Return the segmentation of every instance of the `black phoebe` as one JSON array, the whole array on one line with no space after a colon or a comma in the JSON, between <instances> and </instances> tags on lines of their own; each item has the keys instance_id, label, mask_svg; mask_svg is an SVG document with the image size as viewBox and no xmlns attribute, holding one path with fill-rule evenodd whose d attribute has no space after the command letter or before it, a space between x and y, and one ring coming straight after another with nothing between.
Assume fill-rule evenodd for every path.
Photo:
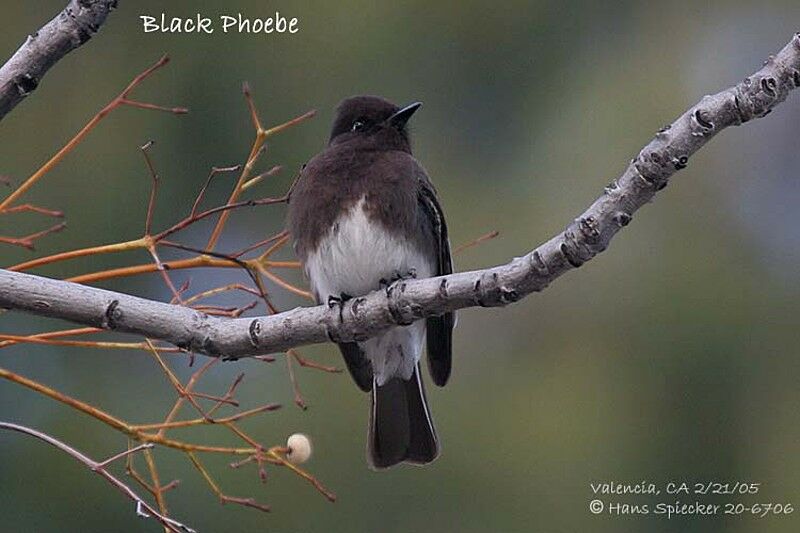
<instances>
[{"instance_id":1,"label":"black phoebe","mask_svg":"<svg viewBox=\"0 0 800 533\"><path fill-rule=\"evenodd\" d=\"M422 103L415 103L401 108L382 98L371 96L354 96L339 104L327 147L306 165L291 193L289 208L289 226L296 252L303 263L317 302L339 302L383 288L397 280L409 277L430 277L453 272L445 218L427 173L412 155L406 122ZM439 444L426 400L419 366L423 345L427 339L428 366L434 383L443 387L451 373L452 312L404 327L397 327L367 341L338 344L355 383L365 392L372 391L367 452L368 463L375 468L386 468L401 462L428 464L439 455Z\"/></svg>"}]
</instances>

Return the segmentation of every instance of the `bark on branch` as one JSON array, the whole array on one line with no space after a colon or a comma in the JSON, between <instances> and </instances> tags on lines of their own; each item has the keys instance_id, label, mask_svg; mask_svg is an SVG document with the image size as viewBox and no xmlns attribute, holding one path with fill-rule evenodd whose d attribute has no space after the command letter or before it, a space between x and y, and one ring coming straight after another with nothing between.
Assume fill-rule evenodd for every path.
<instances>
[{"instance_id":1,"label":"bark on branch","mask_svg":"<svg viewBox=\"0 0 800 533\"><path fill-rule=\"evenodd\" d=\"M117 0L71 0L60 13L37 32L31 34L10 59L0 69L0 120L20 102L37 88L46 72L65 55L88 41L99 29L105 21L110 10L117 6Z\"/></svg>"},{"instance_id":2,"label":"bark on branch","mask_svg":"<svg viewBox=\"0 0 800 533\"><path fill-rule=\"evenodd\" d=\"M345 341L365 339L393 326L408 324L425 317L472 306L503 306L543 289L564 273L580 266L605 250L613 236L631 221L632 215L666 185L673 174L686 166L689 158L724 128L764 116L800 85L800 33L796 35L778 54L768 59L760 70L733 87L704 98L656 135L629 164L623 175L607 186L603 194L561 233L525 255L502 266L433 278L398 282L387 290L352 299L341 309L324 306L300 308L274 315L254 318L226 319L214 317L186 308L67 282L14 272L0 270L0 306L101 328L138 334L166 341L195 352L228 358L235 358L286 350L291 347L328 341Z\"/></svg>"}]
</instances>

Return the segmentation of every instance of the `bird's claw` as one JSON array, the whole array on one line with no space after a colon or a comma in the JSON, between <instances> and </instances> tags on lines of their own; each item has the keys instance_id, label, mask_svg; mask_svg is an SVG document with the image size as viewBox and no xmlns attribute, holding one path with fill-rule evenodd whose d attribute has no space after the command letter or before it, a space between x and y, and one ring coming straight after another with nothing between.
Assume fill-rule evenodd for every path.
<instances>
[{"instance_id":1,"label":"bird's claw","mask_svg":"<svg viewBox=\"0 0 800 533\"><path fill-rule=\"evenodd\" d=\"M346 302L352 298L351 296L345 293L341 293L339 296L329 295L328 297L327 304L329 308L340 307L340 308L344 306Z\"/></svg>"},{"instance_id":2,"label":"bird's claw","mask_svg":"<svg viewBox=\"0 0 800 533\"><path fill-rule=\"evenodd\" d=\"M417 272L415 268L410 268L407 272L403 273L399 271L395 271L391 279L381 278L380 282L380 286L386 291L387 296L390 296L392 290L395 285L399 282L417 278Z\"/></svg>"},{"instance_id":3,"label":"bird's claw","mask_svg":"<svg viewBox=\"0 0 800 533\"><path fill-rule=\"evenodd\" d=\"M327 304L330 309L339 308L340 321L343 321L343 310L346 302L353 297L345 293L340 293L340 296L329 295L328 298Z\"/></svg>"}]
</instances>

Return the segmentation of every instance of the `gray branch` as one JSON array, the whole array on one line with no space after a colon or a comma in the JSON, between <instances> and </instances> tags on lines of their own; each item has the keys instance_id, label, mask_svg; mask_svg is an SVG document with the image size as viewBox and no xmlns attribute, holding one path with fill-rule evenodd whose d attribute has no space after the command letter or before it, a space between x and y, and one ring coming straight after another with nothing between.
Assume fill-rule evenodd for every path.
<instances>
[{"instance_id":1,"label":"gray branch","mask_svg":"<svg viewBox=\"0 0 800 533\"><path fill-rule=\"evenodd\" d=\"M10 59L0 69L0 121L22 100L37 88L46 72L65 55L88 41L99 29L105 21L110 10L117 6L117 0L71 0L61 12L37 32L31 34Z\"/></svg>"},{"instance_id":2,"label":"gray branch","mask_svg":"<svg viewBox=\"0 0 800 533\"><path fill-rule=\"evenodd\" d=\"M703 99L656 135L629 164L623 175L607 186L603 194L561 233L530 252L502 266L432 278L397 282L388 289L352 299L341 308L322 306L296 309L274 315L252 318L227 319L209 316L195 310L77 284L20 273L0 270L0 306L86 325L136 334L169 342L185 349L213 356L235 358L280 351L296 346L331 341L363 340L396 325L406 325L423 318L473 306L504 306L545 288L554 280L566 272L579 267L606 249L613 236L632 220L632 215L666 185L673 174L686 166L689 158L724 128L764 116L785 99L790 91L800 85L800 33L775 56L769 58L761 69L735 86Z\"/></svg>"}]
</instances>

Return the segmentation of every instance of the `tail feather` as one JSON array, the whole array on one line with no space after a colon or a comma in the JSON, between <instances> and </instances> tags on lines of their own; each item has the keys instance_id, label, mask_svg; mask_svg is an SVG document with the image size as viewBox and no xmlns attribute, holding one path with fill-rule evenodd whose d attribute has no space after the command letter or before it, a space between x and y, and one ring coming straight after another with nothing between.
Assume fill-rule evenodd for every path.
<instances>
[{"instance_id":1,"label":"tail feather","mask_svg":"<svg viewBox=\"0 0 800 533\"><path fill-rule=\"evenodd\" d=\"M431 462L438 457L440 450L435 428L427 404L424 387L418 365L410 380L406 382L407 391L408 409L410 413L414 413L409 418L411 436L405 462L423 465Z\"/></svg>"},{"instance_id":2,"label":"tail feather","mask_svg":"<svg viewBox=\"0 0 800 533\"><path fill-rule=\"evenodd\" d=\"M368 463L375 469L387 468L401 462L424 464L432 462L438 455L440 451L435 429L426 402L423 383L417 365L409 381L394 377L382 386L373 383L372 394L372 403L368 439Z\"/></svg>"}]
</instances>

